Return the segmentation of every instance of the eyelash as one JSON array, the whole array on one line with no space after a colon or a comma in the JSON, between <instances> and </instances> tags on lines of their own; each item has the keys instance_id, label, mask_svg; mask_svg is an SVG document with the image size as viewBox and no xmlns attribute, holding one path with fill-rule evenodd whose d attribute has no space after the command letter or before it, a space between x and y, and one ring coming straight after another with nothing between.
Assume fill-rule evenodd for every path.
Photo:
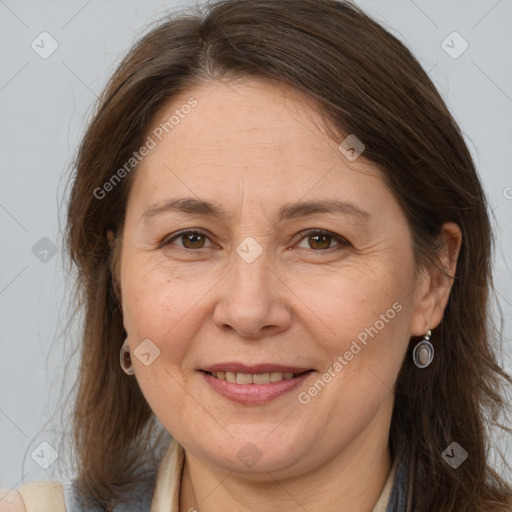
<instances>
[{"instance_id":1,"label":"eyelash","mask_svg":"<svg viewBox=\"0 0 512 512\"><path fill-rule=\"evenodd\" d=\"M300 233L301 237L298 243L299 243L304 239L312 235L318 235L331 237L338 242L338 246L332 247L325 249L310 249L314 252L329 252L340 248L341 247L351 247L352 245L347 239L330 231L312 228L304 231ZM187 229L174 234L169 238L164 239L159 248L172 244L174 240L187 235L197 234L205 237L209 239L208 235L204 231L197 229ZM179 248L186 251L198 251L210 248L212 247L203 247L196 249L191 249L177 245Z\"/></svg>"}]
</instances>

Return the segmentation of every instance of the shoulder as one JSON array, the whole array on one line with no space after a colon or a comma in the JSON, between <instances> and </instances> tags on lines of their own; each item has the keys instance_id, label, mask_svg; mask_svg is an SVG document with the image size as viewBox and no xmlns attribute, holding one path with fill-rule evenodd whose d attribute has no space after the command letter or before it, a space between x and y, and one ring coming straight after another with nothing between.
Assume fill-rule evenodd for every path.
<instances>
[{"instance_id":1,"label":"shoulder","mask_svg":"<svg viewBox=\"0 0 512 512\"><path fill-rule=\"evenodd\" d=\"M37 510L39 512L65 512L65 507L64 496L62 484L56 481L40 481L23 484L14 490L0 489L0 512L28 512Z\"/></svg>"}]
</instances>

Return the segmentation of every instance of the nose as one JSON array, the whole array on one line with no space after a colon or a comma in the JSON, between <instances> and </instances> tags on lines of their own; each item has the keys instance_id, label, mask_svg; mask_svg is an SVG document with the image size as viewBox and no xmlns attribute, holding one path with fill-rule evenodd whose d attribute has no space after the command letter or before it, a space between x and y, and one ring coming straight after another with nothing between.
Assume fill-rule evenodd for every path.
<instances>
[{"instance_id":1,"label":"nose","mask_svg":"<svg viewBox=\"0 0 512 512\"><path fill-rule=\"evenodd\" d=\"M231 269L219 285L220 296L215 308L213 319L218 328L222 330L235 332L241 337L256 340L286 331L291 325L290 291L284 282L283 278L278 275L278 270L273 267L271 257L264 252L253 262L249 263L236 253L233 265Z\"/></svg>"}]
</instances>

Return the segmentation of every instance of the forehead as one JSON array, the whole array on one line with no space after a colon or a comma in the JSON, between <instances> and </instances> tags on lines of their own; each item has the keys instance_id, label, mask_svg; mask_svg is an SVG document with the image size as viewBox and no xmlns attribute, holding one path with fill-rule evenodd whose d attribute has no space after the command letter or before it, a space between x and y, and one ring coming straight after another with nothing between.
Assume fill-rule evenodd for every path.
<instances>
[{"instance_id":1,"label":"forehead","mask_svg":"<svg viewBox=\"0 0 512 512\"><path fill-rule=\"evenodd\" d=\"M215 82L195 86L174 97L155 117L147 133L154 142L154 147L139 165L133 187L155 204L168 199L169 193L178 191L180 195L211 196L212 191L228 200L233 195L261 201L268 196L284 201L308 195L329 192L331 196L336 189L345 190L344 195L361 196L376 186L382 187L381 173L362 158L355 162L349 162L338 149L339 142L327 134L324 119L315 101L290 87L278 86L264 80L246 80L227 83Z\"/></svg>"},{"instance_id":2,"label":"forehead","mask_svg":"<svg viewBox=\"0 0 512 512\"><path fill-rule=\"evenodd\" d=\"M325 120L319 111L319 105L309 97L288 86L274 84L266 80L244 79L243 81L225 82L214 82L198 85L176 96L156 115L149 132L158 134L169 150L175 147L199 150L196 157L206 154L212 158L218 153L225 155L244 151L253 154L283 153L290 158L293 152L298 155L310 149L309 144L316 146L320 145L324 150L337 144L326 136L323 127ZM303 146L306 141L309 141L307 149ZM195 103L193 108L187 108L191 103Z\"/></svg>"}]
</instances>

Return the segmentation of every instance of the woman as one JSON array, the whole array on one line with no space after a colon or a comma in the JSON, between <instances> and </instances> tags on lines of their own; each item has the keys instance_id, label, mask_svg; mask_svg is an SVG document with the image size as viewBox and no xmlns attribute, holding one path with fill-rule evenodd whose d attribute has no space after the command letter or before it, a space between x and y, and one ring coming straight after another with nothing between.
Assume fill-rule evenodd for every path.
<instances>
[{"instance_id":1,"label":"woman","mask_svg":"<svg viewBox=\"0 0 512 512\"><path fill-rule=\"evenodd\" d=\"M13 510L32 510L33 506L85 510L205 511L499 511L512 510L512 490L493 470L487 458L487 427L504 408L501 386L512 381L496 362L489 313L491 232L484 193L461 133L429 78L407 48L354 5L332 0L226 0L214 3L206 12L163 21L132 49L111 78L79 149L68 214L69 255L79 271L80 292L86 314L74 425L78 476L71 487L52 483L21 485Z\"/></svg>"}]
</instances>

